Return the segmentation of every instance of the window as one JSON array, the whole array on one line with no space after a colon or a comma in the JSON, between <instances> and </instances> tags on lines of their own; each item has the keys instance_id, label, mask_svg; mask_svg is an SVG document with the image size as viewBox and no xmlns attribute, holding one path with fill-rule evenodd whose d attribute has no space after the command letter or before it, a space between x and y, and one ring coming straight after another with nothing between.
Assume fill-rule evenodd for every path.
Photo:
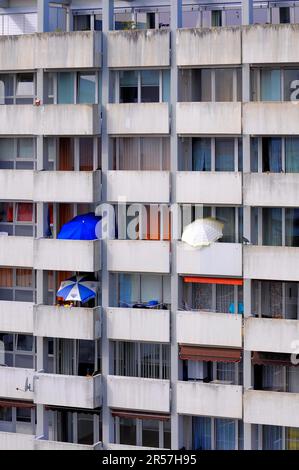
<instances>
[{"instance_id":1,"label":"window","mask_svg":"<svg viewBox=\"0 0 299 470\"><path fill-rule=\"evenodd\" d=\"M295 173L299 172L299 136L294 136L290 137L286 136L287 137L255 137L251 138L251 172L268 172L277 173L282 172L291 173Z\"/></svg>"},{"instance_id":2,"label":"window","mask_svg":"<svg viewBox=\"0 0 299 470\"><path fill-rule=\"evenodd\" d=\"M224 69L226 68L220 69L215 69L215 101L223 102L226 101L233 101L233 85L234 69Z\"/></svg>"},{"instance_id":3,"label":"window","mask_svg":"<svg viewBox=\"0 0 299 470\"><path fill-rule=\"evenodd\" d=\"M253 101L298 101L298 91L299 69L290 67L272 68L268 68L253 68L251 72L251 96Z\"/></svg>"},{"instance_id":4,"label":"window","mask_svg":"<svg viewBox=\"0 0 299 470\"><path fill-rule=\"evenodd\" d=\"M214 27L221 27L222 25L222 11L220 10L212 10L211 13L211 26Z\"/></svg>"},{"instance_id":5,"label":"window","mask_svg":"<svg viewBox=\"0 0 299 470\"><path fill-rule=\"evenodd\" d=\"M98 102L98 96L101 95L97 92L100 88L100 82L98 79L98 74L95 72L79 72L66 72L48 73L46 78L47 94L47 102L56 104L75 104L80 103L85 104L94 104Z\"/></svg>"},{"instance_id":6,"label":"window","mask_svg":"<svg viewBox=\"0 0 299 470\"><path fill-rule=\"evenodd\" d=\"M279 23L282 24L290 23L290 7L280 7L279 10Z\"/></svg>"},{"instance_id":7,"label":"window","mask_svg":"<svg viewBox=\"0 0 299 470\"><path fill-rule=\"evenodd\" d=\"M211 102L222 102L241 101L242 97L242 76L241 69L236 67L232 68L226 67L228 68L212 68L190 69L180 69L179 74L179 101L186 102Z\"/></svg>"},{"instance_id":8,"label":"window","mask_svg":"<svg viewBox=\"0 0 299 470\"><path fill-rule=\"evenodd\" d=\"M220 139L215 139L215 171L234 171L235 164L234 157L234 139L224 139L218 138Z\"/></svg>"},{"instance_id":9,"label":"window","mask_svg":"<svg viewBox=\"0 0 299 470\"><path fill-rule=\"evenodd\" d=\"M180 139L180 148L179 171L242 171L242 161L243 157L242 144L242 140L239 138L227 137L185 137Z\"/></svg>"},{"instance_id":10,"label":"window","mask_svg":"<svg viewBox=\"0 0 299 470\"><path fill-rule=\"evenodd\" d=\"M0 333L0 364L12 367L29 368L35 368L35 338L31 335L22 335L16 334Z\"/></svg>"},{"instance_id":11,"label":"window","mask_svg":"<svg viewBox=\"0 0 299 470\"><path fill-rule=\"evenodd\" d=\"M164 379L169 379L170 355L169 345L164 344L124 342L118 341L114 343L114 356L115 360L114 367L114 373L117 375L137 377Z\"/></svg>"},{"instance_id":12,"label":"window","mask_svg":"<svg viewBox=\"0 0 299 470\"><path fill-rule=\"evenodd\" d=\"M280 246L282 243L282 208L263 208L263 245Z\"/></svg>"},{"instance_id":13,"label":"window","mask_svg":"<svg viewBox=\"0 0 299 470\"><path fill-rule=\"evenodd\" d=\"M168 137L122 137L114 139L113 154L113 169L117 170L158 171L169 170L170 166L170 141Z\"/></svg>"},{"instance_id":14,"label":"window","mask_svg":"<svg viewBox=\"0 0 299 470\"><path fill-rule=\"evenodd\" d=\"M298 319L298 291L299 285L295 282L269 281L253 281L252 288L252 312L255 316L273 318Z\"/></svg>"},{"instance_id":15,"label":"window","mask_svg":"<svg viewBox=\"0 0 299 470\"><path fill-rule=\"evenodd\" d=\"M115 281L118 286L117 291L119 297L115 297L113 305L123 307L133 307L142 304L146 307L147 302L154 300L158 302L157 308L162 308L170 305L170 277L166 275L150 274L129 274L125 273L116 275Z\"/></svg>"},{"instance_id":16,"label":"window","mask_svg":"<svg viewBox=\"0 0 299 470\"><path fill-rule=\"evenodd\" d=\"M35 97L35 77L33 73L22 73L18 74L0 74L0 104L32 104Z\"/></svg>"},{"instance_id":17,"label":"window","mask_svg":"<svg viewBox=\"0 0 299 470\"><path fill-rule=\"evenodd\" d=\"M34 169L35 167L36 154L35 147L35 139L31 138L0 138L0 169Z\"/></svg>"},{"instance_id":18,"label":"window","mask_svg":"<svg viewBox=\"0 0 299 470\"><path fill-rule=\"evenodd\" d=\"M260 427L261 431L261 450L299 450L299 428L284 427L278 426L264 425Z\"/></svg>"},{"instance_id":19,"label":"window","mask_svg":"<svg viewBox=\"0 0 299 470\"><path fill-rule=\"evenodd\" d=\"M120 103L138 103L138 71L123 71L119 73L120 85Z\"/></svg>"},{"instance_id":20,"label":"window","mask_svg":"<svg viewBox=\"0 0 299 470\"><path fill-rule=\"evenodd\" d=\"M253 207L251 211L252 225L252 243L257 244L262 244L268 246L299 246L299 234L297 233L297 229L299 221L299 210L296 208L257 208Z\"/></svg>"},{"instance_id":21,"label":"window","mask_svg":"<svg viewBox=\"0 0 299 470\"><path fill-rule=\"evenodd\" d=\"M86 31L91 30L91 15L74 15L74 31Z\"/></svg>"},{"instance_id":22,"label":"window","mask_svg":"<svg viewBox=\"0 0 299 470\"><path fill-rule=\"evenodd\" d=\"M58 90L58 101L57 99L58 104L73 104L74 102L74 75L73 73L65 72L59 72L57 76Z\"/></svg>"},{"instance_id":23,"label":"window","mask_svg":"<svg viewBox=\"0 0 299 470\"><path fill-rule=\"evenodd\" d=\"M238 420L223 418L199 417L192 417L192 428L193 446L192 450L231 450L242 449L243 445L243 437L240 433L240 428Z\"/></svg>"},{"instance_id":24,"label":"window","mask_svg":"<svg viewBox=\"0 0 299 470\"><path fill-rule=\"evenodd\" d=\"M3 75L5 74L1 74L0 77L0 104L13 104L14 102L14 76L9 74Z\"/></svg>"},{"instance_id":25,"label":"window","mask_svg":"<svg viewBox=\"0 0 299 470\"><path fill-rule=\"evenodd\" d=\"M171 439L170 420L167 418L163 420L160 420L153 415L148 418L133 418L117 416L117 411L115 411L114 421L115 431L115 443L119 444L126 445L160 448L171 448Z\"/></svg>"},{"instance_id":26,"label":"window","mask_svg":"<svg viewBox=\"0 0 299 470\"><path fill-rule=\"evenodd\" d=\"M229 207L221 206L221 207L197 205L190 205L186 204L181 207L182 233L185 227L196 219L210 217L215 218L223 223L223 236L216 242L233 243L240 243L243 235L243 213L242 208L236 207Z\"/></svg>"},{"instance_id":27,"label":"window","mask_svg":"<svg viewBox=\"0 0 299 470\"><path fill-rule=\"evenodd\" d=\"M35 236L35 204L31 203L21 202L0 202L0 232L4 232L9 235L20 236L29 236L31 237Z\"/></svg>"},{"instance_id":28,"label":"window","mask_svg":"<svg viewBox=\"0 0 299 470\"><path fill-rule=\"evenodd\" d=\"M139 71L135 70L126 71L116 71L114 76L116 85L115 88L115 102L125 103L156 102L166 102L169 100L170 90L170 71L165 69L166 70L143 70Z\"/></svg>"},{"instance_id":29,"label":"window","mask_svg":"<svg viewBox=\"0 0 299 470\"><path fill-rule=\"evenodd\" d=\"M160 75L159 71L154 71L146 70L141 72L141 102L159 102L159 83Z\"/></svg>"},{"instance_id":30,"label":"window","mask_svg":"<svg viewBox=\"0 0 299 470\"><path fill-rule=\"evenodd\" d=\"M261 69L261 101L281 101L281 75L279 69Z\"/></svg>"},{"instance_id":31,"label":"window","mask_svg":"<svg viewBox=\"0 0 299 470\"><path fill-rule=\"evenodd\" d=\"M207 138L192 138L192 171L211 171L211 149L212 143L211 139Z\"/></svg>"},{"instance_id":32,"label":"window","mask_svg":"<svg viewBox=\"0 0 299 470\"><path fill-rule=\"evenodd\" d=\"M84 73L80 72L82 73L78 73L78 97L77 102L80 103L91 103L91 104L96 102L96 77L94 73Z\"/></svg>"}]
</instances>

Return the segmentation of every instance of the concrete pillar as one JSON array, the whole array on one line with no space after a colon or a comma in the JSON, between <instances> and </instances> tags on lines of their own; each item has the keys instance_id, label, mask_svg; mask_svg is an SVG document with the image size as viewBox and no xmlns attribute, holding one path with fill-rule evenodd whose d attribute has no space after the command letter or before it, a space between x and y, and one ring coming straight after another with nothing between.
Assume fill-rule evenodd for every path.
<instances>
[{"instance_id":1,"label":"concrete pillar","mask_svg":"<svg viewBox=\"0 0 299 470\"><path fill-rule=\"evenodd\" d=\"M106 113L107 105L110 101L109 73L107 55L108 55L107 46L107 35L108 31L113 30L114 20L114 0L103 2L102 19L103 21L102 34L102 104L101 108L102 114L102 202L107 202L107 172L109 168L110 150L109 137L107 133L107 115ZM105 448L112 439L113 433L113 426L111 414L107 404L107 377L110 372L109 341L107 337L107 307L109 307L109 274L107 270L107 241L103 239L102 244L102 397L102 429L103 433L102 440Z\"/></svg>"},{"instance_id":2,"label":"concrete pillar","mask_svg":"<svg viewBox=\"0 0 299 470\"><path fill-rule=\"evenodd\" d=\"M245 351L243 348L243 380L244 390L252 387L252 376L251 355L251 351ZM242 102L245 103L250 101L250 64L242 64ZM243 174L250 173L251 169L250 158L251 160L250 143L250 135L243 135L242 139L243 147ZM244 279L243 295L244 297L244 320L251 315L251 279ZM242 24L245 25L251 24L253 20L253 4L252 0L243 0L242 5ZM251 241L251 207L247 206L243 206L243 233L245 238ZM252 446L252 429L251 424L244 423L244 449L251 450Z\"/></svg>"},{"instance_id":3,"label":"concrete pillar","mask_svg":"<svg viewBox=\"0 0 299 470\"><path fill-rule=\"evenodd\" d=\"M40 32L47 32L50 30L49 19L49 6L50 0L37 0L38 16L38 27L37 31Z\"/></svg>"},{"instance_id":4,"label":"concrete pillar","mask_svg":"<svg viewBox=\"0 0 299 470\"><path fill-rule=\"evenodd\" d=\"M170 379L171 387L171 401L170 405L171 415L171 448L175 450L182 447L182 429L177 411L176 392L176 386L180 376L178 353L178 347L176 331L176 314L178 309L179 281L176 265L176 240L174 236L178 230L173 230L171 245L171 313L170 319L171 323L171 375ZM171 84L170 101L171 123L170 140L171 157L170 161L171 179L171 204L174 205L176 201L176 173L178 169L178 137L176 131L176 104L178 100L178 73L176 51L176 33L178 28L182 27L182 0L175 1L171 2L171 9L170 13L171 19ZM173 227L177 227L179 218L178 211L172 210L172 221Z\"/></svg>"},{"instance_id":5,"label":"concrete pillar","mask_svg":"<svg viewBox=\"0 0 299 470\"><path fill-rule=\"evenodd\" d=\"M253 23L253 0L242 0L242 25L248 25Z\"/></svg>"}]
</instances>

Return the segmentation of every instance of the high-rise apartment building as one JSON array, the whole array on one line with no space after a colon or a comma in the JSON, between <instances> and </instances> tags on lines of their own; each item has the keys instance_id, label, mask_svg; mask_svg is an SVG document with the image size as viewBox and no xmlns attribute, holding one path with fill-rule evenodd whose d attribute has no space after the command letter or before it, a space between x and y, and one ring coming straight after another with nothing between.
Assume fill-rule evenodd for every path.
<instances>
[{"instance_id":1,"label":"high-rise apartment building","mask_svg":"<svg viewBox=\"0 0 299 470\"><path fill-rule=\"evenodd\" d=\"M131 0L0 0L0 449L240 449L299 449L299 373L297 354L299 344L299 92L299 1ZM192 248L180 241L184 227L194 219L212 216L223 223L223 237L205 248ZM76 216L92 213L102 217L101 230L110 236L87 239L65 239L58 236L62 227ZM87 276L98 284L96 297L72 302L56 295L61 283L73 276Z\"/></svg>"}]
</instances>

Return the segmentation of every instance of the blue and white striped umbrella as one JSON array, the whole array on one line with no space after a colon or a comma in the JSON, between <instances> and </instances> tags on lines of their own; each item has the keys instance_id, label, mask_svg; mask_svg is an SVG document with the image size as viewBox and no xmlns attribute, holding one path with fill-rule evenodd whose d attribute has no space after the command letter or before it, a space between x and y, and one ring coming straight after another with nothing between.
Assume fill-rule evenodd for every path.
<instances>
[{"instance_id":1,"label":"blue and white striped umbrella","mask_svg":"<svg viewBox=\"0 0 299 470\"><path fill-rule=\"evenodd\" d=\"M62 298L66 301L78 301L85 302L95 297L98 287L98 282L92 279L87 275L78 275L70 278L62 282L58 291L57 292L57 296Z\"/></svg>"}]
</instances>

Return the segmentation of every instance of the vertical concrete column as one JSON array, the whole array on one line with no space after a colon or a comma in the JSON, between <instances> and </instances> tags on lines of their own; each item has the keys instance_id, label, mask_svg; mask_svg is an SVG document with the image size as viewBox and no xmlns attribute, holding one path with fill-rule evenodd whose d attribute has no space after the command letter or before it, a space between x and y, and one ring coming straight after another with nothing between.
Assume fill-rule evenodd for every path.
<instances>
[{"instance_id":1,"label":"vertical concrete column","mask_svg":"<svg viewBox=\"0 0 299 470\"><path fill-rule=\"evenodd\" d=\"M36 363L36 371L47 370L48 350L48 343L47 338L41 337L36 337L36 348L37 352ZM37 220L36 237L41 238L46 235L48 222L47 205L42 202L37 202ZM47 291L47 271L37 270L36 273L36 305L45 303ZM43 436L46 440L48 437L48 424L47 413L44 405L37 405L36 410L37 415L36 418L37 422L36 433L37 437ZM42 170L46 168L46 161L44 147L44 136L37 136L36 150L37 152L37 169ZM37 386L38 378L35 382L35 386Z\"/></svg>"},{"instance_id":2,"label":"vertical concrete column","mask_svg":"<svg viewBox=\"0 0 299 470\"><path fill-rule=\"evenodd\" d=\"M49 6L50 0L37 0L38 18L38 25L37 23L38 28L37 31L40 32L48 32L50 28L49 27Z\"/></svg>"},{"instance_id":3,"label":"vertical concrete column","mask_svg":"<svg viewBox=\"0 0 299 470\"><path fill-rule=\"evenodd\" d=\"M178 100L178 73L176 51L176 45L177 29L182 27L182 1L171 1L171 9L170 13L171 17L171 71L170 75L171 79L170 98L171 127L170 134L170 147L171 155L170 159L171 183L171 196L170 200L173 208L172 215L172 227L173 225L171 244L171 313L170 317L171 327L171 375L170 379L171 391L171 400L170 404L171 416L171 446L173 450L178 449L182 447L182 426L180 422L182 420L177 413L177 391L176 393L177 382L180 377L176 328L176 316L178 308L179 284L176 262L176 241L178 233L178 226L179 214L176 202L176 173L178 169L178 137L176 131L176 104Z\"/></svg>"},{"instance_id":4,"label":"vertical concrete column","mask_svg":"<svg viewBox=\"0 0 299 470\"><path fill-rule=\"evenodd\" d=\"M253 386L252 379L251 351L246 351L243 348L243 379L244 391ZM242 102L245 103L250 101L250 65L242 63ZM244 326L247 317L251 316L251 279L244 279L243 295L244 297ZM243 134L242 140L243 144L243 175L250 172L251 168L250 161L250 135ZM242 0L242 25L248 25L253 23L253 0ZM243 206L243 227L244 237L250 241L251 239L251 207L247 206ZM252 429L251 424L244 423L244 449L249 450L252 448Z\"/></svg>"},{"instance_id":5,"label":"vertical concrete column","mask_svg":"<svg viewBox=\"0 0 299 470\"><path fill-rule=\"evenodd\" d=\"M248 25L253 23L253 0L242 0L242 24L244 25Z\"/></svg>"},{"instance_id":6,"label":"vertical concrete column","mask_svg":"<svg viewBox=\"0 0 299 470\"><path fill-rule=\"evenodd\" d=\"M113 30L114 22L114 0L103 2L102 20L103 18L102 37L102 104L101 108L102 112L102 203L107 201L107 172L109 168L110 152L110 140L107 131L107 105L110 100L110 95L108 59L107 34L111 30ZM111 414L107 402L107 377L110 372L109 341L107 335L107 309L109 306L109 273L107 270L107 240L103 240L102 243L102 389L102 422L103 436L102 438L104 449L113 438L113 426Z\"/></svg>"}]
</instances>

